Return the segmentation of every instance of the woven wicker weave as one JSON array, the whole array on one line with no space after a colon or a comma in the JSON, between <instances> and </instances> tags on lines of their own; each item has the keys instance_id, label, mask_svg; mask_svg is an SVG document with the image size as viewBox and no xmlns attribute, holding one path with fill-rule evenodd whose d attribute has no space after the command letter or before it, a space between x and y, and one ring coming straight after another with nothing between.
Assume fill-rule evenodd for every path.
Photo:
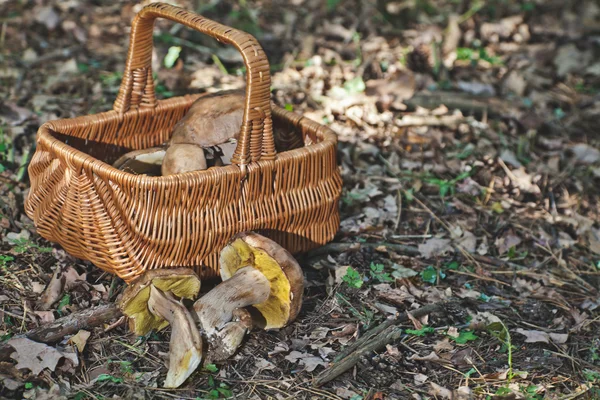
<instances>
[{"instance_id":1,"label":"woven wicker weave","mask_svg":"<svg viewBox=\"0 0 600 400\"><path fill-rule=\"evenodd\" d=\"M252 36L168 4L154 3L141 10L133 21L129 51L122 83L113 110L99 114L47 122L38 131L36 152L29 167L31 190L25 205L26 213L33 219L40 234L47 239L60 243L71 255L89 260L101 269L117 275L129 282L148 269L191 266L203 277L217 276L217 254L236 232L256 230L270 237L294 253L307 250L331 240L339 226L338 202L341 189L341 180L336 161L336 136L331 130L299 115L271 105L269 63L261 47ZM245 111L237 148L231 165L164 177L137 175L117 170L108 164L125 151L156 146L167 141L176 122L182 118L198 95L180 97L159 101L155 97L151 65L153 23L157 17L173 20L234 46L242 54L247 70ZM273 133L273 129L283 132L294 132L303 142L302 147L277 153Z\"/></svg>"}]
</instances>

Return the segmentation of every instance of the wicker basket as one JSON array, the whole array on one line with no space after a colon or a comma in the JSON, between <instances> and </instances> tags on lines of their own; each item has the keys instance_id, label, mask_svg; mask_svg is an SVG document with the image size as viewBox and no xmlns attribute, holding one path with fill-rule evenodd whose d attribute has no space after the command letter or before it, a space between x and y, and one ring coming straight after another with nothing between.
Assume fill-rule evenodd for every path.
<instances>
[{"instance_id":1,"label":"wicker basket","mask_svg":"<svg viewBox=\"0 0 600 400\"><path fill-rule=\"evenodd\" d=\"M264 52L253 36L170 5L153 3L140 11L132 23L130 46L122 83L113 110L98 114L48 122L40 127L37 138L37 149L29 167L31 190L25 204L26 214L33 219L40 235L63 246L66 251L130 282L147 269L192 266L203 277L217 277L218 253L232 236L241 231L256 230L272 238L293 253L309 250L332 239L339 226L338 202L341 189L341 179L336 161L336 136L331 130L301 116L272 105L270 101L270 67ZM159 145L169 139L174 124L182 118L198 95L156 101L151 65L153 23L159 16L185 25L234 46L241 52L247 69L245 111L237 147L231 165L165 177L137 175L117 170L107 163L126 151ZM294 132L301 140L301 147L277 153L273 129L277 132Z\"/></svg>"}]
</instances>

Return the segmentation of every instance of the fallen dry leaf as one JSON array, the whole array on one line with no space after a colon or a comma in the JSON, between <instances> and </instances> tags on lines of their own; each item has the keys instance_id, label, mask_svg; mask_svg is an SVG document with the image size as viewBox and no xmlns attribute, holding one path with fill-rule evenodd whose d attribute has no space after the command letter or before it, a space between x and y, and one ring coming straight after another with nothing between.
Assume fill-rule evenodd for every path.
<instances>
[{"instance_id":1,"label":"fallen dry leaf","mask_svg":"<svg viewBox=\"0 0 600 400\"><path fill-rule=\"evenodd\" d=\"M600 150L587 144L580 143L569 147L569 149L573 154L575 161L582 164L592 164L600 161Z\"/></svg>"},{"instance_id":2,"label":"fallen dry leaf","mask_svg":"<svg viewBox=\"0 0 600 400\"><path fill-rule=\"evenodd\" d=\"M466 347L452 354L451 360L452 364L459 368L463 368L474 364L473 360L473 356L474 350L470 347Z\"/></svg>"},{"instance_id":3,"label":"fallen dry leaf","mask_svg":"<svg viewBox=\"0 0 600 400\"><path fill-rule=\"evenodd\" d=\"M80 282L86 280L86 273L79 274L74 267L70 266L64 270L63 275L65 280L64 282L64 286L66 290L70 290Z\"/></svg>"},{"instance_id":4,"label":"fallen dry leaf","mask_svg":"<svg viewBox=\"0 0 600 400\"><path fill-rule=\"evenodd\" d=\"M431 388L429 391L430 395L438 397L444 399L452 399L452 391L433 382L430 382Z\"/></svg>"},{"instance_id":5,"label":"fallen dry leaf","mask_svg":"<svg viewBox=\"0 0 600 400\"><path fill-rule=\"evenodd\" d=\"M495 244L497 246L499 255L505 254L510 248L518 246L522 242L521 238L517 236L509 229L502 237L496 239Z\"/></svg>"},{"instance_id":6,"label":"fallen dry leaf","mask_svg":"<svg viewBox=\"0 0 600 400\"><path fill-rule=\"evenodd\" d=\"M61 269L57 269L43 293L38 302L38 309L43 311L50 310L53 304L57 302L61 298L63 291L65 279L60 270Z\"/></svg>"},{"instance_id":7,"label":"fallen dry leaf","mask_svg":"<svg viewBox=\"0 0 600 400\"><path fill-rule=\"evenodd\" d=\"M563 344L567 342L568 338L568 334L550 333L545 332L537 330L525 330L521 328L517 328L515 331L527 337L526 338L525 343L538 343L536 342L550 343L550 341L557 344Z\"/></svg>"},{"instance_id":8,"label":"fallen dry leaf","mask_svg":"<svg viewBox=\"0 0 600 400\"><path fill-rule=\"evenodd\" d=\"M299 365L304 366L307 372L312 372L318 366L327 367L328 363L324 361L319 357L314 356L309 353L304 353L296 351L292 351L284 358L293 363L299 363Z\"/></svg>"},{"instance_id":9,"label":"fallen dry leaf","mask_svg":"<svg viewBox=\"0 0 600 400\"><path fill-rule=\"evenodd\" d=\"M589 244L589 249L596 254L600 254L600 229L596 229L592 228L588 231L587 236L587 237Z\"/></svg>"},{"instance_id":10,"label":"fallen dry leaf","mask_svg":"<svg viewBox=\"0 0 600 400\"><path fill-rule=\"evenodd\" d=\"M257 371L268 370L272 370L276 368L274 364L263 358L257 357L255 361L255 366L257 370Z\"/></svg>"},{"instance_id":11,"label":"fallen dry leaf","mask_svg":"<svg viewBox=\"0 0 600 400\"><path fill-rule=\"evenodd\" d=\"M413 376L413 377L415 385L420 386L421 386L426 382L429 377L426 375L419 373L418 373Z\"/></svg>"},{"instance_id":12,"label":"fallen dry leaf","mask_svg":"<svg viewBox=\"0 0 600 400\"><path fill-rule=\"evenodd\" d=\"M464 231L462 237L456 240L457 244L459 245L465 250L470 253L474 253L476 250L476 241L477 241L476 237L472 232L468 231Z\"/></svg>"},{"instance_id":13,"label":"fallen dry leaf","mask_svg":"<svg viewBox=\"0 0 600 400\"><path fill-rule=\"evenodd\" d=\"M40 322L42 323L46 323L53 322L55 319L54 312L50 311L34 311L35 315L36 315L40 318Z\"/></svg>"},{"instance_id":14,"label":"fallen dry leaf","mask_svg":"<svg viewBox=\"0 0 600 400\"><path fill-rule=\"evenodd\" d=\"M419 244L418 249L422 257L427 258L431 258L435 256L442 255L449 252L452 252L453 250L450 244L452 242L448 239L434 238L429 238L425 243Z\"/></svg>"},{"instance_id":15,"label":"fallen dry leaf","mask_svg":"<svg viewBox=\"0 0 600 400\"><path fill-rule=\"evenodd\" d=\"M32 374L37 376L46 368L54 371L58 362L63 358L69 359L76 367L78 363L77 355L73 353L60 351L45 344L36 342L27 338L13 338L6 343L16 350L11 354L11 358L17 361L16 368L21 369L26 368L31 370Z\"/></svg>"},{"instance_id":16,"label":"fallen dry leaf","mask_svg":"<svg viewBox=\"0 0 600 400\"><path fill-rule=\"evenodd\" d=\"M69 339L69 343L74 344L77 348L79 352L83 351L89 338L91 334L91 332L84 330L79 330L76 334Z\"/></svg>"},{"instance_id":17,"label":"fallen dry leaf","mask_svg":"<svg viewBox=\"0 0 600 400\"><path fill-rule=\"evenodd\" d=\"M347 388L342 387L338 387L337 389L336 387L336 395L342 398L343 399L355 399L360 397L358 393Z\"/></svg>"},{"instance_id":18,"label":"fallen dry leaf","mask_svg":"<svg viewBox=\"0 0 600 400\"><path fill-rule=\"evenodd\" d=\"M439 356L433 351L428 354L429 355L423 356L419 356L418 354L414 354L411 356L407 358L410 360L423 361L427 361L440 362L441 360Z\"/></svg>"},{"instance_id":19,"label":"fallen dry leaf","mask_svg":"<svg viewBox=\"0 0 600 400\"><path fill-rule=\"evenodd\" d=\"M524 167L512 170L509 176L514 185L518 187L521 190L528 193L537 194L542 193L538 185L534 183L534 176L526 172Z\"/></svg>"},{"instance_id":20,"label":"fallen dry leaf","mask_svg":"<svg viewBox=\"0 0 600 400\"><path fill-rule=\"evenodd\" d=\"M457 338L459 335L458 329L455 327L449 327L447 334L448 336L453 338Z\"/></svg>"},{"instance_id":21,"label":"fallen dry leaf","mask_svg":"<svg viewBox=\"0 0 600 400\"><path fill-rule=\"evenodd\" d=\"M372 286L376 291L377 297L381 299L385 300L393 304L402 305L405 301L411 302L415 300L415 296L409 292L406 286L402 286L399 288L392 288L390 284L385 283Z\"/></svg>"},{"instance_id":22,"label":"fallen dry leaf","mask_svg":"<svg viewBox=\"0 0 600 400\"><path fill-rule=\"evenodd\" d=\"M454 346L451 344L449 338L445 338L435 343L434 347L433 347L436 353L445 352L451 351L454 350Z\"/></svg>"}]
</instances>

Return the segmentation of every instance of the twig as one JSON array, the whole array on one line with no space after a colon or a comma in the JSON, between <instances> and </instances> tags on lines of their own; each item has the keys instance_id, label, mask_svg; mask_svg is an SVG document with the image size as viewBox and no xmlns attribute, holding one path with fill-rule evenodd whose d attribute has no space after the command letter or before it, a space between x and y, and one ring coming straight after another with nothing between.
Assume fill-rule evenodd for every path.
<instances>
[{"instance_id":1,"label":"twig","mask_svg":"<svg viewBox=\"0 0 600 400\"><path fill-rule=\"evenodd\" d=\"M399 339L401 335L401 328L397 325L408 320L408 313L405 312L392 319L387 320L376 327L366 332L365 335L338 355L330 366L318 375L314 381L314 386L320 386L334 379L357 364L361 356L384 347L387 344ZM441 303L425 306L410 312L414 318L419 318L432 313L444 310L445 303Z\"/></svg>"},{"instance_id":2,"label":"twig","mask_svg":"<svg viewBox=\"0 0 600 400\"><path fill-rule=\"evenodd\" d=\"M395 125L399 127L422 126L434 126L455 127L461 123L462 123L468 120L461 115L448 115L440 116L428 115L424 116L407 114L402 117L402 118L395 121Z\"/></svg>"},{"instance_id":3,"label":"twig","mask_svg":"<svg viewBox=\"0 0 600 400\"><path fill-rule=\"evenodd\" d=\"M385 247L393 251L407 255L413 256L417 256L421 254L417 247L393 243L381 242L374 243L331 243L313 250L308 253L308 257L316 257L326 255L333 252L337 253L351 250L358 251L361 247L374 248ZM469 254L472 258L478 262L499 267L506 266L518 270L525 270L524 266L512 262L485 256L474 254Z\"/></svg>"},{"instance_id":4,"label":"twig","mask_svg":"<svg viewBox=\"0 0 600 400\"><path fill-rule=\"evenodd\" d=\"M97 306L74 313L58 319L53 322L33 329L17 337L25 337L38 342L47 343L57 342L67 335L74 334L81 329L89 329L100 325L115 318L122 316L121 311L115 303L105 305ZM13 352L12 347L3 343L0 347L0 355L8 355Z\"/></svg>"},{"instance_id":5,"label":"twig","mask_svg":"<svg viewBox=\"0 0 600 400\"><path fill-rule=\"evenodd\" d=\"M419 250L413 246L381 242L375 243L330 243L324 246L322 246L313 250L308 253L309 258L327 255L332 252L344 252L350 250L357 250L361 247L371 248L386 247L394 251L409 255L420 255Z\"/></svg>"},{"instance_id":6,"label":"twig","mask_svg":"<svg viewBox=\"0 0 600 400\"><path fill-rule=\"evenodd\" d=\"M491 115L503 115L508 114L511 108L509 104L504 101L498 99L477 97L470 95L466 95L461 93L440 91L435 93L422 92L414 96L410 99L403 102L408 106L414 108L418 106L431 109L444 105L450 109L458 109L462 111L471 111L481 113L488 113Z\"/></svg>"}]
</instances>

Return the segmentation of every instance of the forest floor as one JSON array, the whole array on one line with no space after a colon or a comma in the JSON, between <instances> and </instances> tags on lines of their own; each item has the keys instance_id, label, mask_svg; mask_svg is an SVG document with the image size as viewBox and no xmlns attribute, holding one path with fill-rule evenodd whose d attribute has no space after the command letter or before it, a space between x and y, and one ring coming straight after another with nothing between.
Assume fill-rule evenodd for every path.
<instances>
[{"instance_id":1,"label":"forest floor","mask_svg":"<svg viewBox=\"0 0 600 400\"><path fill-rule=\"evenodd\" d=\"M125 322L113 320L40 347L24 346L0 356L0 397L38 399L86 398L277 399L600 399L600 143L600 7L595 0L400 1L304 0L242 1L234 2L173 0L178 5L255 34L269 56L273 73L273 102L331 127L339 136L339 157L344 184L340 206L342 223L333 243L298 258L307 278L303 308L296 322L279 331L253 331L234 358L196 372L179 390L162 389L170 329L141 338L129 333ZM140 7L133 2L61 1L1 1L0 9L0 346L14 337L66 315L116 301L126 284L41 238L22 208L30 186L26 168L33 152L37 128L45 121L101 112L112 108L124 66L131 20ZM158 97L244 87L242 63L232 48L162 20L155 26L155 68ZM314 382L342 351L374 327L397 314L436 304L444 304L444 310L401 324L402 332L385 346L363 354L349 371L318 387Z\"/></svg>"}]
</instances>

